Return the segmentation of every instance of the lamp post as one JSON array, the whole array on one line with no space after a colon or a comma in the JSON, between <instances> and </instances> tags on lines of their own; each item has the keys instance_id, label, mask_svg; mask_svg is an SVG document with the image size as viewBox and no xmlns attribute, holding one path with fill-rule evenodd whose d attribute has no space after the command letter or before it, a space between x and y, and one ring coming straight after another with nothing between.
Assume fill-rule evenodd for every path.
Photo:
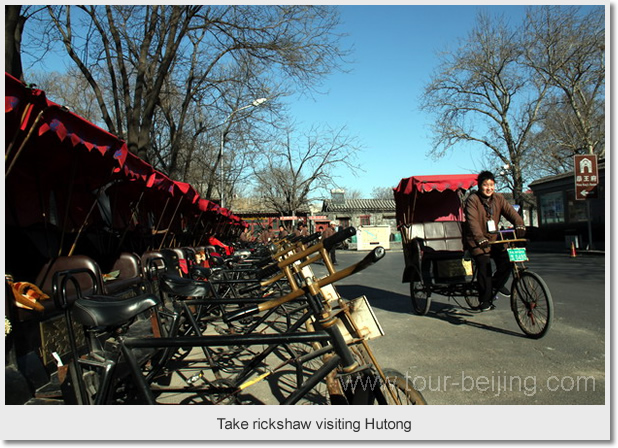
<instances>
[{"instance_id":1,"label":"lamp post","mask_svg":"<svg viewBox=\"0 0 618 448\"><path fill-rule=\"evenodd\" d=\"M223 157L225 142L225 136L229 131L232 123L231 118L237 113L243 110L253 107L257 107L264 103L269 99L265 98L258 98L250 104L244 106L237 109L233 110L219 126L228 125L221 131L220 145L218 158L219 162L219 171L220 183L219 187L220 191L220 206L224 208L224 198L223 189L224 185L223 176L224 172L223 167Z\"/></svg>"}]
</instances>

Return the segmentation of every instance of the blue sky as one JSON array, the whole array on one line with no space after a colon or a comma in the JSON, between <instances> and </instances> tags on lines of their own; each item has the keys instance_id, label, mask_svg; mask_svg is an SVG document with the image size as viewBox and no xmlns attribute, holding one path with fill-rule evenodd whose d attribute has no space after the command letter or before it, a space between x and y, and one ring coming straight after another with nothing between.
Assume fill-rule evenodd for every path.
<instances>
[{"instance_id":1,"label":"blue sky","mask_svg":"<svg viewBox=\"0 0 618 448\"><path fill-rule=\"evenodd\" d=\"M290 110L296 120L304 124L325 123L336 128L346 125L349 133L356 136L365 149L359 154L359 164L364 167L365 173L344 173L336 180L339 186L360 191L363 197L369 198L374 187L395 187L401 178L415 175L468 173L477 172L485 168L478 159L483 151L477 146L462 147L436 161L426 155L431 147L430 123L432 118L419 110L419 99L437 63L434 52L456 45L458 38L464 38L473 26L480 7L492 13L503 13L516 23L524 16L526 6L427 6L413 5L379 6L340 6L342 26L341 30L349 35L343 42L354 47L354 63L350 65L351 73L336 73L326 79L322 89L329 94L294 100Z\"/></svg>"},{"instance_id":2,"label":"blue sky","mask_svg":"<svg viewBox=\"0 0 618 448\"><path fill-rule=\"evenodd\" d=\"M515 24L519 23L525 14L526 5L438 5L430 6L409 4L405 5L338 5L341 13L341 32L348 35L343 41L343 47L353 47L352 63L346 66L347 73L333 73L325 79L320 89L322 95L289 97L289 110L293 121L308 128L314 125L325 125L337 129L346 125L348 134L355 136L362 147L357 162L365 171L354 173L342 168L334 180L340 187L360 191L362 197L369 198L374 187L395 187L401 178L417 175L471 173L488 168L483 162L483 149L478 145L459 146L437 161L428 156L431 145L431 117L419 110L420 97L437 63L435 52L457 44L458 39L465 38L474 25L478 11L484 10L494 14L503 14Z\"/></svg>"}]
</instances>

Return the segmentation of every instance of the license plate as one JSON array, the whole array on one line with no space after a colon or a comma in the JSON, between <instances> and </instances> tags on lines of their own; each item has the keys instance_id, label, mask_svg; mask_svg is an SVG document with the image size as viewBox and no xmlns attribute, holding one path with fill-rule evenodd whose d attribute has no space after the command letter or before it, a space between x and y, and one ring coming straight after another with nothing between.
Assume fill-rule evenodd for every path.
<instances>
[{"instance_id":1,"label":"license plate","mask_svg":"<svg viewBox=\"0 0 618 448\"><path fill-rule=\"evenodd\" d=\"M511 262L519 262L528 261L527 253L526 252L526 248L508 248L507 251Z\"/></svg>"}]
</instances>

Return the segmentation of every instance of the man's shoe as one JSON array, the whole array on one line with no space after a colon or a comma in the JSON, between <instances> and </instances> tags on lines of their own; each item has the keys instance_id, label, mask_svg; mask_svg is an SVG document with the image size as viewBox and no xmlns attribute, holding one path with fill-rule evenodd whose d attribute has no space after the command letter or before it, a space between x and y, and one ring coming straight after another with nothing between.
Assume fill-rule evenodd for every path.
<instances>
[{"instance_id":1,"label":"man's shoe","mask_svg":"<svg viewBox=\"0 0 618 448\"><path fill-rule=\"evenodd\" d=\"M478 310L482 312L489 311L495 309L495 305L492 304L494 303L482 303L478 306Z\"/></svg>"},{"instance_id":2,"label":"man's shoe","mask_svg":"<svg viewBox=\"0 0 618 448\"><path fill-rule=\"evenodd\" d=\"M500 288L498 292L502 295L508 298L509 297L511 296L511 293L509 289L504 286Z\"/></svg>"}]
</instances>

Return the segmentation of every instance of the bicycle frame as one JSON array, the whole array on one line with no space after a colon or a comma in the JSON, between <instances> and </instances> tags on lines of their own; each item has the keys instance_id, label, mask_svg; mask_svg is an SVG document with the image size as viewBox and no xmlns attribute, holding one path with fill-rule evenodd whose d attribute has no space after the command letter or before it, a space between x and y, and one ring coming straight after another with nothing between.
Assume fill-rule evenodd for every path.
<instances>
[{"instance_id":1,"label":"bicycle frame","mask_svg":"<svg viewBox=\"0 0 618 448\"><path fill-rule=\"evenodd\" d=\"M307 308L302 317L283 334L254 334L177 337L155 338L140 338L120 336L117 339L119 350L129 367L134 381L142 397L146 403L152 404L156 402L148 382L153 376L144 376L139 362L134 353L137 349L163 349L189 347L199 347L269 345L269 348L255 358L254 362L245 369L235 382L237 388L242 388L241 382L248 378L253 371L252 366L256 365L276 347L298 342L322 344L322 349L315 356L330 352L335 352L315 374L299 385L297 389L283 404L295 403L317 384L342 364L343 373L358 373L358 364L336 325L340 317L331 315L324 305L324 301L320 298L321 288L362 269L375 262L383 256L383 249L375 250L365 260L339 272L334 272L324 278L314 282L306 275L304 286L299 286L288 266L295 264L296 272L303 272L298 266L310 264L300 261L302 257L292 255L280 263L292 286L292 292L282 298L271 300L265 310L270 311L285 303L304 295L308 302ZM300 327L312 318L321 330L310 332L299 332ZM111 384L110 376L116 369L105 369L102 384ZM242 303L236 300L213 299L217 303ZM305 256L312 252L323 250L323 246L302 251ZM193 306L201 302L195 299L188 302ZM376 397L382 402L384 397L377 397L382 392L376 392ZM304 356L301 361L311 359L313 356ZM205 300L202 302L212 304L213 300ZM255 304L255 298L246 300ZM94 367L103 368L99 365L90 363ZM196 323L192 322L193 327L197 330ZM112 361L114 366L118 361Z\"/></svg>"}]
</instances>

